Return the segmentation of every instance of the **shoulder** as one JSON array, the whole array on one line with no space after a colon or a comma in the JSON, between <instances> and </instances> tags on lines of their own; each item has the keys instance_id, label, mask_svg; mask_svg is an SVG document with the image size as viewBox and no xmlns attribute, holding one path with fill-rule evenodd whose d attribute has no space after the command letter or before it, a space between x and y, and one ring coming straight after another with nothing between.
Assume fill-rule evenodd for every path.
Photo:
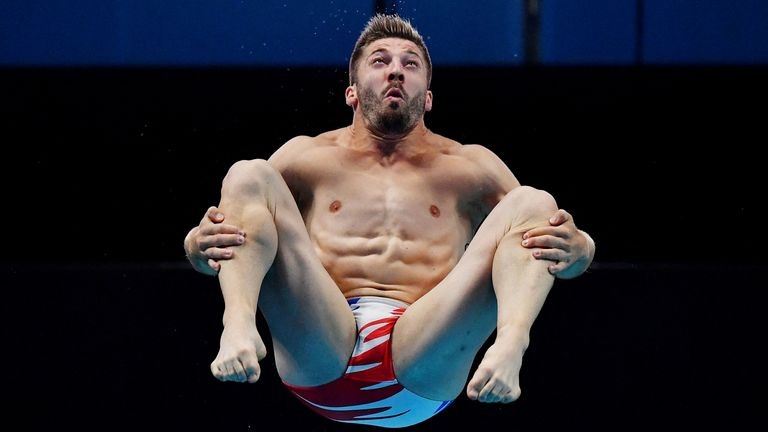
<instances>
[{"instance_id":1,"label":"shoulder","mask_svg":"<svg viewBox=\"0 0 768 432\"><path fill-rule=\"evenodd\" d=\"M460 156L466 159L471 163L483 166L502 166L507 167L504 163L496 154L486 147L478 144L462 144L457 150Z\"/></svg>"},{"instance_id":2,"label":"shoulder","mask_svg":"<svg viewBox=\"0 0 768 432\"><path fill-rule=\"evenodd\" d=\"M479 144L464 144L437 134L432 133L431 138L432 145L437 148L439 153L452 159L461 166L461 171L467 172L484 183L502 189L506 192L519 185L517 180L503 160L488 148Z\"/></svg>"},{"instance_id":3,"label":"shoulder","mask_svg":"<svg viewBox=\"0 0 768 432\"><path fill-rule=\"evenodd\" d=\"M291 164L299 156L314 145L314 138L309 136L296 136L286 142L275 151L269 158L269 162L277 168L284 167Z\"/></svg>"},{"instance_id":4,"label":"shoulder","mask_svg":"<svg viewBox=\"0 0 768 432\"><path fill-rule=\"evenodd\" d=\"M287 141L270 156L269 163L276 169L281 172L294 168L302 163L302 161L311 160L317 157L317 152L327 150L332 147L336 147L342 129L323 133L316 136L309 136L305 135L297 136Z\"/></svg>"},{"instance_id":5,"label":"shoulder","mask_svg":"<svg viewBox=\"0 0 768 432\"><path fill-rule=\"evenodd\" d=\"M480 178L490 185L504 193L520 185L518 181L504 161L500 158L492 151L486 147L478 144L464 144L456 149L457 153L466 163L471 169L475 170Z\"/></svg>"},{"instance_id":6,"label":"shoulder","mask_svg":"<svg viewBox=\"0 0 768 432\"><path fill-rule=\"evenodd\" d=\"M497 156L489 149L479 144L464 144L446 137L433 133L432 136L433 145L437 147L441 153L460 158L471 164L506 166L501 159Z\"/></svg>"}]
</instances>

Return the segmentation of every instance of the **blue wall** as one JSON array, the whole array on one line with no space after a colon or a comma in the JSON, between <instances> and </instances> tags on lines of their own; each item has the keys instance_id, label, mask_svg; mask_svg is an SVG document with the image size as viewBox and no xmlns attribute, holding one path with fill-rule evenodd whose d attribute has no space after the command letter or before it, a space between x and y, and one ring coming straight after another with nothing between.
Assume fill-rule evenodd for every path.
<instances>
[{"instance_id":1,"label":"blue wall","mask_svg":"<svg viewBox=\"0 0 768 432\"><path fill-rule=\"evenodd\" d=\"M646 0L645 18L646 28L644 41L646 63L715 63L724 64L759 63L764 64L768 63L768 1L764 0L713 1L689 0Z\"/></svg>"},{"instance_id":2,"label":"blue wall","mask_svg":"<svg viewBox=\"0 0 768 432\"><path fill-rule=\"evenodd\" d=\"M373 1L333 0L322 1L192 0L5 0L0 7L0 65L109 65L118 66L169 65L191 66L270 65L301 65L344 66L357 35L374 10ZM539 60L545 64L759 64L768 64L768 2L763 0L541 0ZM403 0L395 2L399 13L411 19L426 39L436 65L513 65L523 63L523 0L457 1Z\"/></svg>"},{"instance_id":3,"label":"blue wall","mask_svg":"<svg viewBox=\"0 0 768 432\"><path fill-rule=\"evenodd\" d=\"M548 64L571 64L594 63L619 64L634 63L636 54L635 44L637 32L636 25L635 1L619 0L593 0L585 1L563 0L542 0L541 4L540 35L540 62Z\"/></svg>"}]
</instances>

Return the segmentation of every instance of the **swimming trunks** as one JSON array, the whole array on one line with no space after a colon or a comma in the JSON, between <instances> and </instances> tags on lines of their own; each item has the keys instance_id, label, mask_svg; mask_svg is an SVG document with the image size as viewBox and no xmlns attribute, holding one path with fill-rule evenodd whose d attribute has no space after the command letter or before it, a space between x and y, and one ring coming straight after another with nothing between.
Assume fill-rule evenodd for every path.
<instances>
[{"instance_id":1,"label":"swimming trunks","mask_svg":"<svg viewBox=\"0 0 768 432\"><path fill-rule=\"evenodd\" d=\"M329 419L341 422L363 424L392 428L405 427L425 421L441 411L452 402L431 400L417 395L404 388L394 375L390 337L395 324L407 307L406 303L387 298L367 296L348 300L357 324L358 336L355 347L344 376L327 384L314 387L302 387L284 383L290 391L311 409Z\"/></svg>"}]
</instances>

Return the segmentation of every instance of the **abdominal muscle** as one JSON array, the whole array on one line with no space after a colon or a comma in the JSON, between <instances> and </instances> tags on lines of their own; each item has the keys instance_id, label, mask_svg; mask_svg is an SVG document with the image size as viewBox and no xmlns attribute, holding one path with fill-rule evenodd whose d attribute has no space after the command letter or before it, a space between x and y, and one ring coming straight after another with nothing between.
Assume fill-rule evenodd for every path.
<instances>
[{"instance_id":1,"label":"abdominal muscle","mask_svg":"<svg viewBox=\"0 0 768 432\"><path fill-rule=\"evenodd\" d=\"M378 296L395 299L411 304L438 284L455 266L464 250L468 235L455 213L444 212L440 220L435 220L427 207L426 214L398 214L400 222L383 212L363 206L355 210L350 204L337 214L315 214L308 224L309 232L321 262L346 298L362 296Z\"/></svg>"},{"instance_id":2,"label":"abdominal muscle","mask_svg":"<svg viewBox=\"0 0 768 432\"><path fill-rule=\"evenodd\" d=\"M371 239L338 239L349 246L345 253L339 254L321 249L319 254L323 264L346 298L364 296L379 296L412 303L429 291L446 276L455 265L459 256L449 245L437 245L424 242L408 241L391 237L379 237Z\"/></svg>"}]
</instances>

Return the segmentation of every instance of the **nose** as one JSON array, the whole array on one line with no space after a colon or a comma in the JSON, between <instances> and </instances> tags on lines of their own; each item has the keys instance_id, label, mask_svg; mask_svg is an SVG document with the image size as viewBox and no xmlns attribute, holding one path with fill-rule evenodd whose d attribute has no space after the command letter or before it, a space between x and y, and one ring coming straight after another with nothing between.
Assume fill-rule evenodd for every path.
<instances>
[{"instance_id":1,"label":"nose","mask_svg":"<svg viewBox=\"0 0 768 432\"><path fill-rule=\"evenodd\" d=\"M400 63L396 61L392 61L390 64L390 71L388 77L388 81L395 81L404 82L404 75Z\"/></svg>"}]
</instances>

